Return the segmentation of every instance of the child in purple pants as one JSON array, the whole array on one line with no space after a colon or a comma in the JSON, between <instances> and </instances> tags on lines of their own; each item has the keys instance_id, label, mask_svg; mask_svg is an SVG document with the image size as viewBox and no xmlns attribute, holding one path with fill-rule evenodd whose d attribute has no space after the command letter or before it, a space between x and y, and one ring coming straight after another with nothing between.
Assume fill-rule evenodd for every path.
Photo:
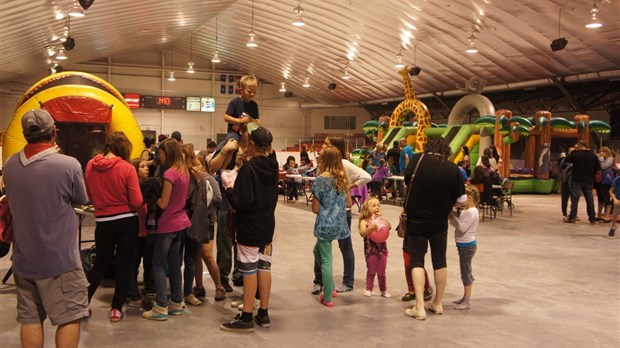
<instances>
[{"instance_id":1,"label":"child in purple pants","mask_svg":"<svg viewBox=\"0 0 620 348\"><path fill-rule=\"evenodd\" d=\"M392 296L387 292L386 275L386 271L388 251L386 242L391 226L389 222L383 217L381 213L379 200L373 196L364 202L361 211L359 223L359 230L360 234L364 239L364 252L366 259L367 268L366 289L363 296L369 297L372 296L375 274L378 279L381 296L388 298Z\"/></svg>"}]
</instances>

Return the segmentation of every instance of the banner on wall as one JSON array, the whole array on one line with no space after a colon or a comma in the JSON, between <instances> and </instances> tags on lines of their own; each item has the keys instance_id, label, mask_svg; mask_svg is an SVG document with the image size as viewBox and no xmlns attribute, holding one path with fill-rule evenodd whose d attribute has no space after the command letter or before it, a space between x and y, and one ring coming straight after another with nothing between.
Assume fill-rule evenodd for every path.
<instances>
[{"instance_id":1,"label":"banner on wall","mask_svg":"<svg viewBox=\"0 0 620 348\"><path fill-rule=\"evenodd\" d=\"M140 107L140 94L130 93L124 93L123 95L125 99L125 100L128 105L130 109L139 109Z\"/></svg>"}]
</instances>

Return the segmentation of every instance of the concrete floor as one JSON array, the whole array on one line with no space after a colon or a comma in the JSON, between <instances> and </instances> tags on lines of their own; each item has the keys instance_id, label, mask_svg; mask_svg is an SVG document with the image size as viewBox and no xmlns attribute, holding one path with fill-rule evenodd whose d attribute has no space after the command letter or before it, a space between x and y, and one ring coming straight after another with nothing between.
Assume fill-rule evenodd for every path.
<instances>
[{"instance_id":1,"label":"concrete floor","mask_svg":"<svg viewBox=\"0 0 620 348\"><path fill-rule=\"evenodd\" d=\"M404 312L411 304L400 300L406 289L402 263L401 240L394 234L389 238L388 289L394 297L387 299L379 296L363 297L365 274L362 240L354 229L353 239L356 256L356 289L335 299L336 306L330 309L320 305L316 296L310 294L312 283L312 257L314 216L304 202L284 203L281 198L277 210L277 229L274 242L273 281L270 311L272 326L268 329L256 327L256 333L240 334L219 331L219 324L234 317L238 310L230 308L230 298L239 298L241 288L236 288L226 301L213 302L213 283L205 273L209 299L201 307L189 307L181 317L172 317L166 322L154 322L141 319L139 309L126 309L126 317L120 323L109 323L108 317L112 288L100 288L91 305L94 315L82 325L81 347L131 346L136 347L214 346L219 347L379 347L383 346L402 347L415 345L443 347L614 347L620 346L620 241L618 236L609 238L607 224L588 225L583 200L580 209L581 224L562 224L558 195L518 195L513 198L516 206L512 218L505 212L495 220L481 223L477 231L478 251L473 261L475 281L471 311L453 311L451 301L462 296L457 254L451 230L448 248L449 279L444 300L444 316L430 314L424 323L405 316ZM19 326L15 319L15 291L12 277L7 284L0 287L0 348L19 346ZM342 258L336 245L334 271L336 285L341 282ZM395 224L400 208L384 203L384 214ZM46 346L53 346L54 327L45 322ZM4 275L11 262L6 256L0 262L0 274ZM85 234L92 233L92 227L88 227ZM430 256L426 268L430 269Z\"/></svg>"}]
</instances>

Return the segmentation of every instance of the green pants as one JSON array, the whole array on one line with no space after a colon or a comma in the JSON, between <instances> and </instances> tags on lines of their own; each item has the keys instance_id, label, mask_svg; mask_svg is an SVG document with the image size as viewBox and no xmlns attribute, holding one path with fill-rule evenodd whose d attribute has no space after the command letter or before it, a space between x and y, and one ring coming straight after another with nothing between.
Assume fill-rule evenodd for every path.
<instances>
[{"instance_id":1,"label":"green pants","mask_svg":"<svg viewBox=\"0 0 620 348\"><path fill-rule=\"evenodd\" d=\"M334 285L332 269L332 262L333 258L332 253L332 241L325 241L317 239L315 246L313 251L316 262L321 268L323 287L324 300L327 302L332 302L332 294L334 289Z\"/></svg>"}]
</instances>

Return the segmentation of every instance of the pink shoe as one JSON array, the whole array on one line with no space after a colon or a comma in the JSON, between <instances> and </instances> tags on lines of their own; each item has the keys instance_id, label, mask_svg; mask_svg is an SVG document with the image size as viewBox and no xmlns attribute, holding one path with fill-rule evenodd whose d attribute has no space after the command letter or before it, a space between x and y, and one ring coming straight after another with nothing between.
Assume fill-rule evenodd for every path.
<instances>
[{"instance_id":1,"label":"pink shoe","mask_svg":"<svg viewBox=\"0 0 620 348\"><path fill-rule=\"evenodd\" d=\"M324 296L322 293L319 298L320 303L330 308L334 307L334 303L333 301L327 302L324 300Z\"/></svg>"}]
</instances>

